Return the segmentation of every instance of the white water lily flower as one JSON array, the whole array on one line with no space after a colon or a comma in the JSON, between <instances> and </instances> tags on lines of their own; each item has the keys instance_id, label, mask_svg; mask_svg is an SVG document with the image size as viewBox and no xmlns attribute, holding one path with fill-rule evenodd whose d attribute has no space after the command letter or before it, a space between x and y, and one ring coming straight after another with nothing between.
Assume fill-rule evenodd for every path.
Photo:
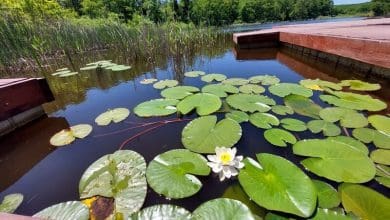
<instances>
[{"instance_id":1,"label":"white water lily flower","mask_svg":"<svg viewBox=\"0 0 390 220\"><path fill-rule=\"evenodd\" d=\"M208 155L207 157L210 162L207 163L208 166L212 168L212 171L219 174L220 181L222 181L226 178L229 178L228 179L233 176L237 176L238 174L238 169L240 169L244 167L244 163L240 162L243 160L243 156L235 156L238 149L234 148L216 147L215 152L216 150L216 155Z\"/></svg>"}]
</instances>

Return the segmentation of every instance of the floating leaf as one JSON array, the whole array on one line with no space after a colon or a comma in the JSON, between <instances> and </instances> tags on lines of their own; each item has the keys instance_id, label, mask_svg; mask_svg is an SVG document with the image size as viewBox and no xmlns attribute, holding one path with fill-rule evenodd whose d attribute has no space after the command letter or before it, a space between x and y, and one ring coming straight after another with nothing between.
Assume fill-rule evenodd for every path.
<instances>
[{"instance_id":1,"label":"floating leaf","mask_svg":"<svg viewBox=\"0 0 390 220\"><path fill-rule=\"evenodd\" d=\"M239 89L231 85L217 84L213 84L211 85L207 85L202 88L202 92L204 93L208 93L213 94L219 97L227 97L228 95L228 93L235 94L235 93L239 93Z\"/></svg>"},{"instance_id":2,"label":"floating leaf","mask_svg":"<svg viewBox=\"0 0 390 220\"><path fill-rule=\"evenodd\" d=\"M342 204L344 208L347 212L353 212L354 214L362 219L375 219L379 220L390 219L390 200L386 197L379 193L367 187L361 185L355 184L350 184L344 183L339 186L339 191L341 198Z\"/></svg>"},{"instance_id":3,"label":"floating leaf","mask_svg":"<svg viewBox=\"0 0 390 220\"><path fill-rule=\"evenodd\" d=\"M80 124L71 127L67 129L64 129L57 133L52 136L50 140L50 144L54 146L64 146L69 144L73 142L76 138L80 138L80 139L84 138L89 135L92 131L92 126L87 124Z\"/></svg>"},{"instance_id":4,"label":"floating leaf","mask_svg":"<svg viewBox=\"0 0 390 220\"><path fill-rule=\"evenodd\" d=\"M305 87L313 90L317 90L322 91L327 88L335 90L341 90L342 88L339 84L331 82L318 79L313 80L311 79L300 80L300 84Z\"/></svg>"},{"instance_id":5,"label":"floating leaf","mask_svg":"<svg viewBox=\"0 0 390 220\"><path fill-rule=\"evenodd\" d=\"M320 119L319 114L322 108L311 100L305 97L297 95L289 95L284 98L285 105L292 108L297 114L310 117L316 119Z\"/></svg>"},{"instance_id":6,"label":"floating leaf","mask_svg":"<svg viewBox=\"0 0 390 220\"><path fill-rule=\"evenodd\" d=\"M227 79L221 82L224 84L226 84L236 86L241 86L249 83L249 80L242 78L231 78Z\"/></svg>"},{"instance_id":7,"label":"floating leaf","mask_svg":"<svg viewBox=\"0 0 390 220\"><path fill-rule=\"evenodd\" d=\"M361 151L364 155L368 155L369 153L369 151L366 145L358 140L354 139L356 138L345 136L338 136L334 137L329 137L326 139L330 140L343 143L348 145L353 146L354 149Z\"/></svg>"},{"instance_id":8,"label":"floating leaf","mask_svg":"<svg viewBox=\"0 0 390 220\"><path fill-rule=\"evenodd\" d=\"M285 118L280 121L282 127L286 129L286 130L299 132L307 130L306 124L302 121L296 119L290 118Z\"/></svg>"},{"instance_id":9,"label":"floating leaf","mask_svg":"<svg viewBox=\"0 0 390 220\"><path fill-rule=\"evenodd\" d=\"M349 88L349 89L361 91L373 91L378 90L381 88L380 84L373 84L366 82L365 82L358 80L342 80L340 84L342 86L348 86Z\"/></svg>"},{"instance_id":10,"label":"floating leaf","mask_svg":"<svg viewBox=\"0 0 390 220\"><path fill-rule=\"evenodd\" d=\"M245 84L247 85L243 85L239 87L239 89L241 93L250 94L258 94L263 93L265 92L265 88L261 86L254 84Z\"/></svg>"},{"instance_id":11,"label":"floating leaf","mask_svg":"<svg viewBox=\"0 0 390 220\"><path fill-rule=\"evenodd\" d=\"M89 66L88 66L80 68L80 71L84 71L93 70L97 69L99 67L96 65L91 65Z\"/></svg>"},{"instance_id":12,"label":"floating leaf","mask_svg":"<svg viewBox=\"0 0 390 220\"><path fill-rule=\"evenodd\" d=\"M249 79L250 83L255 83L253 84L261 83L263 85L272 85L276 84L280 82L279 78L275 77L277 76L265 75L257 75L259 76L254 76L250 78Z\"/></svg>"},{"instance_id":13,"label":"floating leaf","mask_svg":"<svg viewBox=\"0 0 390 220\"><path fill-rule=\"evenodd\" d=\"M369 143L373 142L378 148L390 149L390 134L389 136L377 131L377 130L372 129L368 128L358 128L353 130L353 136L364 143Z\"/></svg>"},{"instance_id":14,"label":"floating leaf","mask_svg":"<svg viewBox=\"0 0 390 220\"><path fill-rule=\"evenodd\" d=\"M49 207L39 212L32 216L42 219L51 220L67 220L71 219L84 220L88 220L89 218L89 210L87 206L82 203L78 201L70 201L68 202L60 203Z\"/></svg>"},{"instance_id":15,"label":"floating leaf","mask_svg":"<svg viewBox=\"0 0 390 220\"><path fill-rule=\"evenodd\" d=\"M189 77L196 77L205 75L206 73L202 71L192 71L184 73L184 76Z\"/></svg>"},{"instance_id":16,"label":"floating leaf","mask_svg":"<svg viewBox=\"0 0 390 220\"><path fill-rule=\"evenodd\" d=\"M297 142L293 147L293 152L297 155L311 157L307 159L302 160L301 163L305 168L319 176L321 176L337 182L341 182L362 183L367 182L374 178L375 172L375 166L368 156L362 152L360 148L341 142L330 139L321 140L317 139L312 139L310 140L305 140Z\"/></svg>"},{"instance_id":17,"label":"floating leaf","mask_svg":"<svg viewBox=\"0 0 390 220\"><path fill-rule=\"evenodd\" d=\"M278 126L280 122L279 122L278 118L273 115L266 113L255 113L251 115L250 116L249 121L255 126L259 128L268 129L272 128L272 126Z\"/></svg>"},{"instance_id":18,"label":"floating leaf","mask_svg":"<svg viewBox=\"0 0 390 220\"><path fill-rule=\"evenodd\" d=\"M250 121L249 120L249 115L247 113L240 111L233 111L231 112L226 114L226 118L232 119L233 120L239 123L246 122Z\"/></svg>"},{"instance_id":19,"label":"floating leaf","mask_svg":"<svg viewBox=\"0 0 390 220\"><path fill-rule=\"evenodd\" d=\"M161 92L161 96L168 99L175 99L179 100L184 98L194 93L199 91L199 89L195 87L189 86L176 86L178 87L174 87L165 89Z\"/></svg>"},{"instance_id":20,"label":"floating leaf","mask_svg":"<svg viewBox=\"0 0 390 220\"><path fill-rule=\"evenodd\" d=\"M148 79L144 79L141 81L139 82L142 84L146 84L144 85L148 84L152 84L158 81L158 80L154 78L150 78Z\"/></svg>"},{"instance_id":21,"label":"floating leaf","mask_svg":"<svg viewBox=\"0 0 390 220\"><path fill-rule=\"evenodd\" d=\"M177 106L178 111L182 113L183 114L187 114L193 110L196 109L197 114L202 116L211 114L217 111L221 108L222 104L222 103L219 97L215 95L206 93L199 93L187 97L178 103Z\"/></svg>"},{"instance_id":22,"label":"floating leaf","mask_svg":"<svg viewBox=\"0 0 390 220\"><path fill-rule=\"evenodd\" d=\"M58 74L58 76L64 78L62 77L66 77L76 75L79 73L77 72L67 72L69 73Z\"/></svg>"},{"instance_id":23,"label":"floating leaf","mask_svg":"<svg viewBox=\"0 0 390 220\"><path fill-rule=\"evenodd\" d=\"M316 134L322 132L324 136L337 136L341 134L341 129L336 125L334 123L328 122L324 120L312 120L307 123L307 126L308 128L311 132Z\"/></svg>"},{"instance_id":24,"label":"floating leaf","mask_svg":"<svg viewBox=\"0 0 390 220\"><path fill-rule=\"evenodd\" d=\"M386 177L390 177L390 167L388 166L383 165L379 164L376 164L376 174L377 176Z\"/></svg>"},{"instance_id":25,"label":"floating leaf","mask_svg":"<svg viewBox=\"0 0 390 220\"><path fill-rule=\"evenodd\" d=\"M281 115L285 115L290 114L290 115L294 113L294 111L291 107L282 105L275 105L273 106L272 107L272 112L274 112L276 114Z\"/></svg>"},{"instance_id":26,"label":"floating leaf","mask_svg":"<svg viewBox=\"0 0 390 220\"><path fill-rule=\"evenodd\" d=\"M320 95L320 99L328 103L339 107L357 110L379 111L385 109L387 106L387 104L378 99L375 99L368 95L362 95L353 93L345 92L337 91L339 92L329 92L333 95Z\"/></svg>"},{"instance_id":27,"label":"floating leaf","mask_svg":"<svg viewBox=\"0 0 390 220\"><path fill-rule=\"evenodd\" d=\"M316 213L315 214L311 219L314 220L356 220L356 218L348 215L345 215L344 212L334 211L335 210L324 209L318 208Z\"/></svg>"},{"instance_id":28,"label":"floating leaf","mask_svg":"<svg viewBox=\"0 0 390 220\"><path fill-rule=\"evenodd\" d=\"M217 81L219 82L223 81L227 78L226 76L222 74L218 74L214 73L215 74L208 74L201 77L201 80L205 82L209 83L213 81Z\"/></svg>"},{"instance_id":29,"label":"floating leaf","mask_svg":"<svg viewBox=\"0 0 390 220\"><path fill-rule=\"evenodd\" d=\"M89 166L82 176L79 185L79 191L81 199L89 198L94 196L113 197L115 200L115 209L116 213L121 213L126 216L139 210L142 206L146 197L147 187L146 179L145 177L146 163L143 157L136 152L129 150L120 150L110 154L106 155L100 158Z\"/></svg>"},{"instance_id":30,"label":"floating leaf","mask_svg":"<svg viewBox=\"0 0 390 220\"><path fill-rule=\"evenodd\" d=\"M165 196L168 198L173 198L177 199L181 198L185 198L193 195L201 189L202 185L200 181L195 175L207 176L210 172L210 169L207 164L207 160L201 155L190 151L186 149L179 149L173 150L161 154L156 157L150 162L146 172L146 175L149 186L156 192Z\"/></svg>"},{"instance_id":31,"label":"floating leaf","mask_svg":"<svg viewBox=\"0 0 390 220\"><path fill-rule=\"evenodd\" d=\"M111 65L113 66L105 67L105 69L110 70L114 72L125 71L131 69L131 66L121 65Z\"/></svg>"},{"instance_id":32,"label":"floating leaf","mask_svg":"<svg viewBox=\"0 0 390 220\"><path fill-rule=\"evenodd\" d=\"M242 132L240 125L236 121L229 119L223 119L217 123L217 116L205 116L196 119L188 123L182 132L182 142L185 147L190 150L195 152L202 153L215 153L215 148L223 146L224 147L231 147L235 145L239 140L241 138Z\"/></svg>"},{"instance_id":33,"label":"floating leaf","mask_svg":"<svg viewBox=\"0 0 390 220\"><path fill-rule=\"evenodd\" d=\"M176 105L179 101L178 100L170 99L155 99L145 102L141 103L134 108L134 113L138 116L142 117L161 116L166 116L177 112Z\"/></svg>"},{"instance_id":34,"label":"floating leaf","mask_svg":"<svg viewBox=\"0 0 390 220\"><path fill-rule=\"evenodd\" d=\"M290 132L280 129L273 128L275 129L270 129L265 131L264 134L265 139L270 143L277 146L282 147L287 147L287 143L294 144L295 144L297 140L296 140L295 136L290 133Z\"/></svg>"},{"instance_id":35,"label":"floating leaf","mask_svg":"<svg viewBox=\"0 0 390 220\"><path fill-rule=\"evenodd\" d=\"M16 194L10 194L5 196L0 204L0 213L3 212L8 213L12 213L19 207L23 200L23 195L18 193L14 193Z\"/></svg>"},{"instance_id":36,"label":"floating leaf","mask_svg":"<svg viewBox=\"0 0 390 220\"><path fill-rule=\"evenodd\" d=\"M266 112L270 110L271 109L270 105L274 105L276 104L274 100L266 96L261 95L245 94L234 94L236 95L232 95L228 96L226 100L229 105L234 108L245 112L250 112L252 113L257 111L262 112Z\"/></svg>"},{"instance_id":37,"label":"floating leaf","mask_svg":"<svg viewBox=\"0 0 390 220\"><path fill-rule=\"evenodd\" d=\"M321 110L320 113L320 117L326 121L334 123L335 122L340 121L340 125L343 127L352 128L359 128L364 127L368 125L368 122L366 118L363 114L356 112L355 110L336 107L329 107L331 108L326 108Z\"/></svg>"},{"instance_id":38,"label":"floating leaf","mask_svg":"<svg viewBox=\"0 0 390 220\"><path fill-rule=\"evenodd\" d=\"M133 220L153 220L157 219L162 220L191 220L191 213L185 209L181 207L173 205L163 204L159 205L156 205L145 208L138 212L133 214L130 219Z\"/></svg>"},{"instance_id":39,"label":"floating leaf","mask_svg":"<svg viewBox=\"0 0 390 220\"><path fill-rule=\"evenodd\" d=\"M370 156L372 160L376 163L387 165L390 165L390 150L381 149L377 149L377 150L372 151Z\"/></svg>"},{"instance_id":40,"label":"floating leaf","mask_svg":"<svg viewBox=\"0 0 390 220\"><path fill-rule=\"evenodd\" d=\"M267 220L296 220L293 218L288 218L274 213L268 212L270 213L267 213L264 219Z\"/></svg>"},{"instance_id":41,"label":"floating leaf","mask_svg":"<svg viewBox=\"0 0 390 220\"><path fill-rule=\"evenodd\" d=\"M317 180L312 180L315 187L317 191L318 199L318 203L319 207L324 208L333 208L338 207L341 201L340 200L339 195L336 189L335 189L329 184L325 182Z\"/></svg>"},{"instance_id":42,"label":"floating leaf","mask_svg":"<svg viewBox=\"0 0 390 220\"><path fill-rule=\"evenodd\" d=\"M57 70L57 72L50 74L53 76L57 76L69 73L71 73L71 71L66 68L67 69L63 69Z\"/></svg>"},{"instance_id":43,"label":"floating leaf","mask_svg":"<svg viewBox=\"0 0 390 220\"><path fill-rule=\"evenodd\" d=\"M293 214L303 217L308 217L312 215L316 206L317 195L313 184L309 177L295 165L291 162L281 157L270 154L257 154L257 158L260 163L257 162L250 158L244 159L245 167L239 172L239 181L244 190L257 204L270 210L275 210Z\"/></svg>"},{"instance_id":44,"label":"floating leaf","mask_svg":"<svg viewBox=\"0 0 390 220\"><path fill-rule=\"evenodd\" d=\"M373 127L379 131L380 131L390 136L390 117L388 117L381 115L372 115L368 117L368 120Z\"/></svg>"},{"instance_id":45,"label":"floating leaf","mask_svg":"<svg viewBox=\"0 0 390 220\"><path fill-rule=\"evenodd\" d=\"M311 97L313 94L312 90L306 88L300 85L292 83L279 83L281 84L276 84L269 87L269 91L273 94L280 97L285 97L292 94L299 95L305 97Z\"/></svg>"},{"instance_id":46,"label":"floating leaf","mask_svg":"<svg viewBox=\"0 0 390 220\"><path fill-rule=\"evenodd\" d=\"M65 68L57 69L56 72L66 71L69 70L66 66Z\"/></svg>"},{"instance_id":47,"label":"floating leaf","mask_svg":"<svg viewBox=\"0 0 390 220\"><path fill-rule=\"evenodd\" d=\"M202 204L196 209L194 210L193 215L193 220L212 220L216 219L221 220L255 220L251 212L247 206L241 202L236 200L224 198L213 199Z\"/></svg>"},{"instance_id":48,"label":"floating leaf","mask_svg":"<svg viewBox=\"0 0 390 220\"><path fill-rule=\"evenodd\" d=\"M178 81L176 80L160 80L160 81L154 84L153 85L154 88L158 89L162 89L167 88L174 87L178 85Z\"/></svg>"},{"instance_id":49,"label":"floating leaf","mask_svg":"<svg viewBox=\"0 0 390 220\"><path fill-rule=\"evenodd\" d=\"M96 123L100 126L105 126L111 123L112 122L116 123L120 122L124 120L129 116L130 112L127 108L117 108L113 109L110 109L103 113L98 116L95 120Z\"/></svg>"},{"instance_id":50,"label":"floating leaf","mask_svg":"<svg viewBox=\"0 0 390 220\"><path fill-rule=\"evenodd\" d=\"M390 177L376 177L375 180L382 185L388 188L390 188Z\"/></svg>"}]
</instances>

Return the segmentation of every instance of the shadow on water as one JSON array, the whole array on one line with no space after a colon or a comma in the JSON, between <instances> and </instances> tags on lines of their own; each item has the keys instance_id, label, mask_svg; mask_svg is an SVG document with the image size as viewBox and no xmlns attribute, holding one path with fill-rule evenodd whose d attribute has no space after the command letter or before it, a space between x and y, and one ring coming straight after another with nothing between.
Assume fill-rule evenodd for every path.
<instances>
[{"instance_id":1,"label":"shadow on water","mask_svg":"<svg viewBox=\"0 0 390 220\"><path fill-rule=\"evenodd\" d=\"M191 70L202 70L208 73L222 73L230 77L248 77L260 74L270 74L278 76L283 82L296 82L305 78L320 78L325 80L334 81L351 77L351 73L340 71L318 61L285 50L233 51L230 36L226 36L209 48L203 48L173 55L160 54L151 60L143 60L136 63L127 63L125 54L118 54L113 51L95 52L89 55L84 54L73 57L75 69L95 60L111 59L118 64L128 64L134 66L130 71L118 72L82 72L78 75L66 78L52 77L48 72L43 74L47 78L56 100L43 106L50 116L31 123L27 126L0 139L0 170L3 175L0 186L1 190L0 197L10 193L19 192L25 195L25 201L16 213L30 215L50 205L65 201L78 199L78 183L85 169L93 162L103 155L112 153L118 149L122 142L142 129L101 137L95 136L130 127L133 123L158 121L162 118L139 118L132 113L125 122L104 127L95 126L92 134L86 139L78 140L69 146L55 149L51 148L48 142L51 135L65 127L81 123L94 124L95 117L109 108L122 107L132 109L141 102L160 97L159 91L148 85L140 85L140 81L145 78L176 79L182 84L201 87L206 84L198 78L184 78L184 72ZM187 122L181 122L167 125L138 138L126 145L126 149L130 149L141 153L148 162L161 153L172 149L183 148L181 141L181 132ZM200 178L203 184L201 191L192 197L178 200L170 200L159 195L149 188L144 207L165 203L176 204L192 210L205 201L226 195L233 189L228 186L236 186L238 180L230 180L221 183L216 175L212 175ZM284 157L303 168L298 162L303 158L293 155L291 148L277 148L266 142L263 137L263 130L256 128L248 123L242 123L243 135L237 146L239 155L254 157L258 153L273 153ZM389 102L389 82L381 81L383 89L370 94ZM389 190L371 180L367 185L389 196ZM320 137L307 132L295 133L300 139ZM314 101L321 103L318 97L319 92L315 92ZM70 65L65 61L57 68ZM314 179L322 179L312 174L307 174ZM275 99L279 105L283 103L281 99ZM297 116L296 118L307 121L307 118ZM196 118L195 113L185 117ZM219 114L218 118L223 118L224 114ZM163 119L174 118L174 115ZM363 78L357 74L355 78ZM370 77L369 81L376 81ZM336 187L337 183L331 182Z\"/></svg>"}]
</instances>

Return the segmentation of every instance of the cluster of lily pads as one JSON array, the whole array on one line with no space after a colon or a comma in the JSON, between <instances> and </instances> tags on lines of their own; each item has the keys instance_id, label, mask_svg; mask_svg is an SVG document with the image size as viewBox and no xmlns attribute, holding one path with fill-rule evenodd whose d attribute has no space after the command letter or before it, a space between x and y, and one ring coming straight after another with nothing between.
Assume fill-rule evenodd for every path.
<instances>
[{"instance_id":1,"label":"cluster of lily pads","mask_svg":"<svg viewBox=\"0 0 390 220\"><path fill-rule=\"evenodd\" d=\"M142 155L130 150L120 150L102 157L93 163L82 175L79 185L80 201L57 204L34 215L43 218L66 219L87 219L95 215L94 211L101 200L105 198L113 198L111 210L107 216L113 219L260 219L264 216L257 216L247 201L223 198L208 201L198 207L192 213L178 206L163 204L142 209L149 185L156 193L171 199L180 199L192 196L202 188L202 183L197 176L209 176L212 171L220 174L220 180L238 175L239 183L248 198L258 205L269 210L264 219L286 219L271 211L283 212L299 218L324 219L390 219L390 200L384 195L362 184L374 180L386 187L390 187L390 116L369 113L386 109L387 104L368 95L359 94L353 91L374 91L380 89L380 85L368 83L357 80L345 80L338 83L312 79L301 80L299 84L281 82L276 76L264 75L254 76L248 79L240 78L228 78L222 74L207 74L201 71L194 71L185 73L185 77L198 77L207 84L201 88L179 84L176 80L168 80L144 79L141 84L153 84L153 88L160 89L162 98L150 100L139 104L133 110L138 117L166 116L176 114L183 116L196 112L199 117L189 122L182 131L182 143L185 149L170 150L157 156L147 165ZM294 154L303 157L301 164L309 172L338 184L338 189L323 181L312 179L294 163L280 156L264 153L257 154L255 158L235 156L236 150L235 146L242 137L241 123L248 123L263 130L264 139L276 147L291 147ZM70 143L76 138L84 137L92 131L88 126L74 126L53 136L51 143L58 146ZM131 112L126 109L121 108L107 111L96 118L95 122L99 125L108 125L111 121L118 122L123 121ZM323 138L298 140L300 132L321 133ZM322 107L310 99L318 91L319 97L329 107ZM306 122L291 117L294 113L309 118ZM370 151L366 144L374 144L377 149ZM220 114L225 114L225 118L218 120ZM352 138L347 130L352 130Z\"/></svg>"}]
</instances>

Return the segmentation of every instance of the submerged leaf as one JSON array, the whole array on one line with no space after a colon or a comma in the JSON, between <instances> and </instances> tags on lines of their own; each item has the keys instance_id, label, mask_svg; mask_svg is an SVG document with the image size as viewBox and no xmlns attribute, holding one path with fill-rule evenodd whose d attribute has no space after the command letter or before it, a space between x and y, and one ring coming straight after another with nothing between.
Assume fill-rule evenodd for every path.
<instances>
[{"instance_id":1,"label":"submerged leaf","mask_svg":"<svg viewBox=\"0 0 390 220\"><path fill-rule=\"evenodd\" d=\"M82 203L78 201L68 201L70 202L65 202L54 205L47 208L39 212L32 216L42 219L49 220L53 219L58 220L67 220L71 219L84 220L88 220L89 218L89 211L87 206L86 206Z\"/></svg>"},{"instance_id":2,"label":"submerged leaf","mask_svg":"<svg viewBox=\"0 0 390 220\"><path fill-rule=\"evenodd\" d=\"M336 189L335 189L329 184L325 182L317 180L312 180L315 187L317 191L318 199L318 206L322 208L333 208L338 207L341 201L338 193Z\"/></svg>"},{"instance_id":3,"label":"submerged leaf","mask_svg":"<svg viewBox=\"0 0 390 220\"><path fill-rule=\"evenodd\" d=\"M388 117L381 115L372 115L368 117L368 120L373 127L379 131L380 131L390 136L390 117Z\"/></svg>"},{"instance_id":4,"label":"submerged leaf","mask_svg":"<svg viewBox=\"0 0 390 220\"><path fill-rule=\"evenodd\" d=\"M311 90L304 87L300 85L292 83L279 83L281 84L276 84L269 87L269 91L273 94L280 97L285 97L292 94L299 95L305 97L310 97L314 94L313 93Z\"/></svg>"},{"instance_id":5,"label":"submerged leaf","mask_svg":"<svg viewBox=\"0 0 390 220\"><path fill-rule=\"evenodd\" d=\"M130 219L133 220L156 220L154 219L163 220L191 220L191 213L185 209L181 207L173 205L163 204L159 205L156 205L145 208L138 212L133 214Z\"/></svg>"},{"instance_id":6,"label":"submerged leaf","mask_svg":"<svg viewBox=\"0 0 390 220\"><path fill-rule=\"evenodd\" d=\"M212 74L208 74L201 77L201 80L205 82L209 83L213 81L217 81L219 82L224 81L227 77L225 75L221 74L214 73Z\"/></svg>"},{"instance_id":7,"label":"submerged leaf","mask_svg":"<svg viewBox=\"0 0 390 220\"><path fill-rule=\"evenodd\" d=\"M204 93L208 93L213 94L219 97L223 98L228 96L228 93L233 94L239 93L239 89L234 86L230 85L218 84L213 84L211 85L207 85L202 88L202 92Z\"/></svg>"},{"instance_id":8,"label":"submerged leaf","mask_svg":"<svg viewBox=\"0 0 390 220\"><path fill-rule=\"evenodd\" d=\"M340 84L342 86L348 86L349 88L349 89L361 91L373 91L378 90L381 88L380 84L373 84L366 82L364 82L360 80L342 80Z\"/></svg>"},{"instance_id":9,"label":"submerged leaf","mask_svg":"<svg viewBox=\"0 0 390 220\"><path fill-rule=\"evenodd\" d=\"M80 124L71 127L68 129L64 129L57 133L52 136L50 140L50 144L54 146L64 146L69 144L73 142L76 138L80 138L80 139L84 138L89 135L92 131L92 126L87 124Z\"/></svg>"},{"instance_id":10,"label":"submerged leaf","mask_svg":"<svg viewBox=\"0 0 390 220\"><path fill-rule=\"evenodd\" d=\"M196 109L197 114L202 116L211 114L217 111L221 108L222 104L222 103L219 97L215 95L206 93L199 93L187 97L178 103L177 106L178 111L182 113L183 114L187 114L193 110Z\"/></svg>"},{"instance_id":11,"label":"submerged leaf","mask_svg":"<svg viewBox=\"0 0 390 220\"><path fill-rule=\"evenodd\" d=\"M259 128L268 129L272 128L272 126L278 126L280 122L279 122L278 118L273 115L266 113L255 113L251 115L250 116L249 121L255 126Z\"/></svg>"},{"instance_id":12,"label":"submerged leaf","mask_svg":"<svg viewBox=\"0 0 390 220\"><path fill-rule=\"evenodd\" d=\"M129 116L130 112L127 108L117 108L113 109L110 109L105 112L100 114L95 120L96 123L100 126L105 126L111 123L112 122L116 123L120 122L124 120Z\"/></svg>"},{"instance_id":13,"label":"submerged leaf","mask_svg":"<svg viewBox=\"0 0 390 220\"><path fill-rule=\"evenodd\" d=\"M199 91L199 89L195 87L189 86L178 86L174 87L165 89L161 92L161 96L168 99L175 99L180 100L194 93Z\"/></svg>"},{"instance_id":14,"label":"submerged leaf","mask_svg":"<svg viewBox=\"0 0 390 220\"><path fill-rule=\"evenodd\" d=\"M23 195L19 193L14 193L16 194L11 194L4 196L3 200L0 204L0 214L1 212L8 213L12 213L19 207L22 202L24 197Z\"/></svg>"},{"instance_id":15,"label":"submerged leaf","mask_svg":"<svg viewBox=\"0 0 390 220\"><path fill-rule=\"evenodd\" d=\"M221 82L224 84L225 84L236 86L240 86L245 85L249 83L249 80L242 78L231 78L227 79Z\"/></svg>"},{"instance_id":16,"label":"submerged leaf","mask_svg":"<svg viewBox=\"0 0 390 220\"><path fill-rule=\"evenodd\" d=\"M178 85L178 81L176 80L160 80L160 81L154 84L153 85L154 88L158 89L162 89L167 88L174 87Z\"/></svg>"},{"instance_id":17,"label":"submerged leaf","mask_svg":"<svg viewBox=\"0 0 390 220\"><path fill-rule=\"evenodd\" d=\"M231 112L226 114L226 118L228 118L234 120L239 123L246 122L250 121L249 120L249 115L247 113L240 111L233 111Z\"/></svg>"},{"instance_id":18,"label":"submerged leaf","mask_svg":"<svg viewBox=\"0 0 390 220\"><path fill-rule=\"evenodd\" d=\"M324 136L336 136L341 134L341 129L336 125L334 123L328 122L324 120L312 120L307 123L307 126L308 128L311 132L316 134L322 132Z\"/></svg>"},{"instance_id":19,"label":"submerged leaf","mask_svg":"<svg viewBox=\"0 0 390 220\"><path fill-rule=\"evenodd\" d=\"M252 113L257 111L260 112L266 112L270 110L271 109L270 105L275 105L276 103L274 100L266 96L249 94L234 94L236 95L232 95L228 96L226 100L229 105L234 108L245 112L250 112Z\"/></svg>"},{"instance_id":20,"label":"submerged leaf","mask_svg":"<svg viewBox=\"0 0 390 220\"><path fill-rule=\"evenodd\" d=\"M333 123L339 121L340 121L340 125L343 127L350 128L360 128L364 127L368 125L368 122L366 118L363 114L359 113L355 110L336 107L329 107L331 108L326 108L321 110L320 113L320 117L326 121Z\"/></svg>"},{"instance_id":21,"label":"submerged leaf","mask_svg":"<svg viewBox=\"0 0 390 220\"><path fill-rule=\"evenodd\" d=\"M239 89L241 93L250 94L258 94L263 93L265 92L265 88L261 86L254 84L245 84L247 85L243 85L239 87Z\"/></svg>"},{"instance_id":22,"label":"submerged leaf","mask_svg":"<svg viewBox=\"0 0 390 220\"><path fill-rule=\"evenodd\" d=\"M253 84L261 83L263 85L272 85L276 84L280 82L279 78L275 77L277 76L265 75L257 75L259 76L254 76L250 78L249 79L250 83L255 83Z\"/></svg>"},{"instance_id":23,"label":"submerged leaf","mask_svg":"<svg viewBox=\"0 0 390 220\"><path fill-rule=\"evenodd\" d=\"M386 135L376 130L368 128L358 128L353 130L353 136L364 143L369 143L373 142L375 145L375 146L379 148L390 149L390 135Z\"/></svg>"},{"instance_id":24,"label":"submerged leaf","mask_svg":"<svg viewBox=\"0 0 390 220\"><path fill-rule=\"evenodd\" d=\"M134 113L138 116L142 117L161 116L165 116L170 115L177 112L176 106L179 101L174 99L155 99L145 102L141 103L134 108Z\"/></svg>"},{"instance_id":25,"label":"submerged leaf","mask_svg":"<svg viewBox=\"0 0 390 220\"><path fill-rule=\"evenodd\" d=\"M285 105L292 108L297 114L309 117L316 119L320 119L319 114L322 108L311 100L311 99L298 95L289 95L284 98Z\"/></svg>"},{"instance_id":26,"label":"submerged leaf","mask_svg":"<svg viewBox=\"0 0 390 220\"><path fill-rule=\"evenodd\" d=\"M388 106L387 105L386 103L378 99L375 99L368 95L362 95L353 93L337 91L335 92L329 92L333 95L320 95L320 99L328 103L339 107L357 110L379 111L384 109Z\"/></svg>"},{"instance_id":27,"label":"submerged leaf","mask_svg":"<svg viewBox=\"0 0 390 220\"><path fill-rule=\"evenodd\" d=\"M372 160L376 163L377 163L385 165L390 165L390 150L381 149L377 149L377 150L372 151L370 156Z\"/></svg>"},{"instance_id":28,"label":"submerged leaf","mask_svg":"<svg viewBox=\"0 0 390 220\"><path fill-rule=\"evenodd\" d=\"M214 199L201 204L198 208L194 210L192 220L214 220L216 219L221 220L253 220L255 219L252 214L250 210L246 205L239 201L231 199L223 198L217 198L219 199Z\"/></svg>"},{"instance_id":29,"label":"submerged leaf","mask_svg":"<svg viewBox=\"0 0 390 220\"><path fill-rule=\"evenodd\" d=\"M283 147L287 147L287 143L291 144L295 144L297 140L296 140L295 136L290 133L290 132L280 129L273 128L275 129L270 129L265 131L264 134L265 139L270 143L276 146Z\"/></svg>"},{"instance_id":30,"label":"submerged leaf","mask_svg":"<svg viewBox=\"0 0 390 220\"><path fill-rule=\"evenodd\" d=\"M202 71L189 71L191 72L186 72L185 71L184 76L189 77L196 77L205 75L206 73Z\"/></svg>"}]
</instances>

